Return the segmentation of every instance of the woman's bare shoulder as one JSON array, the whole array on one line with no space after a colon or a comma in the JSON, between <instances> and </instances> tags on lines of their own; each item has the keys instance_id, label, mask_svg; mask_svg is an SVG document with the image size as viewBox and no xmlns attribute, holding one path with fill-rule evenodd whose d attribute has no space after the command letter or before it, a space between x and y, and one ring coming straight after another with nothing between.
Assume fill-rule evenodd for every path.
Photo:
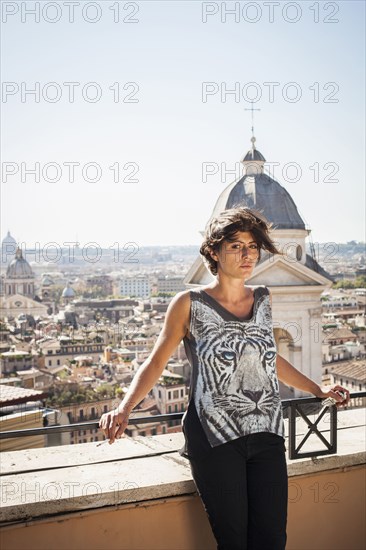
<instances>
[{"instance_id":1,"label":"woman's bare shoulder","mask_svg":"<svg viewBox=\"0 0 366 550\"><path fill-rule=\"evenodd\" d=\"M166 322L170 325L177 327L181 324L184 328L184 333L189 325L190 313L190 308L191 304L190 293L189 289L187 290L181 291L175 294L168 307L166 317Z\"/></svg>"},{"instance_id":2,"label":"woman's bare shoulder","mask_svg":"<svg viewBox=\"0 0 366 550\"><path fill-rule=\"evenodd\" d=\"M171 310L183 312L189 312L191 299L190 296L190 291L188 288L187 290L181 291L175 294L171 301L169 305L169 310Z\"/></svg>"},{"instance_id":3,"label":"woman's bare shoulder","mask_svg":"<svg viewBox=\"0 0 366 550\"><path fill-rule=\"evenodd\" d=\"M189 307L190 305L191 298L190 293L190 289L186 289L186 290L176 293L172 300L175 304L179 305L179 307Z\"/></svg>"}]
</instances>

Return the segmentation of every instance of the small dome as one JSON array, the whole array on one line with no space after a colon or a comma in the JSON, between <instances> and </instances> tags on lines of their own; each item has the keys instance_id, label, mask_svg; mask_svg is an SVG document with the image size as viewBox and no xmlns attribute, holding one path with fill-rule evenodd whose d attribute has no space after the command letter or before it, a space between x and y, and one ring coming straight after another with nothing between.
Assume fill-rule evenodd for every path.
<instances>
[{"instance_id":1,"label":"small dome","mask_svg":"<svg viewBox=\"0 0 366 550\"><path fill-rule=\"evenodd\" d=\"M53 280L47 275L44 275L42 278L42 286L50 286L54 284Z\"/></svg>"},{"instance_id":2,"label":"small dome","mask_svg":"<svg viewBox=\"0 0 366 550\"><path fill-rule=\"evenodd\" d=\"M251 139L252 144L252 148L248 151L241 161L243 163L247 162L260 161L261 163L266 162L266 160L262 154L257 150L255 146L256 139L253 135Z\"/></svg>"},{"instance_id":3,"label":"small dome","mask_svg":"<svg viewBox=\"0 0 366 550\"><path fill-rule=\"evenodd\" d=\"M2 245L3 249L6 245L14 245L16 250L16 243L17 245L15 238L12 237L9 231L8 231L6 236L2 241Z\"/></svg>"},{"instance_id":4,"label":"small dome","mask_svg":"<svg viewBox=\"0 0 366 550\"><path fill-rule=\"evenodd\" d=\"M242 162L260 161L265 162L266 160L262 154L256 149L250 149L242 160Z\"/></svg>"},{"instance_id":5,"label":"small dome","mask_svg":"<svg viewBox=\"0 0 366 550\"><path fill-rule=\"evenodd\" d=\"M7 279L25 279L30 278L34 279L34 274L27 260L23 258L21 249L17 248L14 259L12 260L7 269L6 276Z\"/></svg>"},{"instance_id":6,"label":"small dome","mask_svg":"<svg viewBox=\"0 0 366 550\"><path fill-rule=\"evenodd\" d=\"M62 297L65 298L71 298L75 296L75 292L68 282L62 293Z\"/></svg>"}]
</instances>

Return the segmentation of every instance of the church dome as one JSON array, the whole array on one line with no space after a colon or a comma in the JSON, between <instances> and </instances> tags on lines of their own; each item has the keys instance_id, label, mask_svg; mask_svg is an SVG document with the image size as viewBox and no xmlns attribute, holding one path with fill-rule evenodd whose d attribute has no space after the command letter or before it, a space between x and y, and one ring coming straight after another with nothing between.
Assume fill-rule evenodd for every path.
<instances>
[{"instance_id":1,"label":"church dome","mask_svg":"<svg viewBox=\"0 0 366 550\"><path fill-rule=\"evenodd\" d=\"M25 279L30 278L34 279L34 274L27 260L23 258L21 249L17 248L14 259L12 260L7 269L6 276L7 279Z\"/></svg>"},{"instance_id":2,"label":"church dome","mask_svg":"<svg viewBox=\"0 0 366 550\"><path fill-rule=\"evenodd\" d=\"M273 229L305 229L305 224L301 217L293 200L285 188L263 171L264 157L255 147L255 139L253 136L252 141L252 148L245 156L241 162L245 165L245 175L225 188L218 198L211 217L215 217L225 210L239 206L252 208L260 211L273 225Z\"/></svg>"},{"instance_id":3,"label":"church dome","mask_svg":"<svg viewBox=\"0 0 366 550\"><path fill-rule=\"evenodd\" d=\"M75 296L75 292L68 282L62 293L62 297L65 298L72 298Z\"/></svg>"}]
</instances>

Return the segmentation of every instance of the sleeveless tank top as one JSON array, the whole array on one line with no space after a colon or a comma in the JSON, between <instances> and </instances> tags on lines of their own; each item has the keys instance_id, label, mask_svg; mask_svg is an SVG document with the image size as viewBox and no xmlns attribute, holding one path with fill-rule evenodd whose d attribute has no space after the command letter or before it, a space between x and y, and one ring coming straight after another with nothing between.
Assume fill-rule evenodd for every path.
<instances>
[{"instance_id":1,"label":"sleeveless tank top","mask_svg":"<svg viewBox=\"0 0 366 550\"><path fill-rule=\"evenodd\" d=\"M268 288L262 285L254 288L254 303L251 317L247 319L240 319L226 309L202 289L190 290L191 305L190 326L189 334L183 340L187 357L191 366L191 374L188 407L182 418L182 428L185 438L185 445L177 452L187 458L202 457L213 448L246 435L261 432L270 432L285 438L284 422L276 368L276 357L277 351L273 331L272 314Z\"/></svg>"}]
</instances>

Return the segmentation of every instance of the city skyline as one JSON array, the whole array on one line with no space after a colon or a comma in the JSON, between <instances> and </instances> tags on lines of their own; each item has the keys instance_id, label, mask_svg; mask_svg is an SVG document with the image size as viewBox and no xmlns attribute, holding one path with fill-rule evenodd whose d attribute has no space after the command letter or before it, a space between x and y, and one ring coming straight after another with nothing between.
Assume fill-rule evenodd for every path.
<instances>
[{"instance_id":1,"label":"city skyline","mask_svg":"<svg viewBox=\"0 0 366 550\"><path fill-rule=\"evenodd\" d=\"M104 245L90 240L83 243L80 240L70 241L65 240L60 242L52 241L43 241L39 239L33 242L16 239L16 237L10 230L10 236L15 238L17 242L16 246L21 248L24 257L24 253L32 254L33 253L42 254L44 249L47 256L47 250L58 250L69 251L71 256L73 253L80 253L82 249L87 250L97 249L97 245L104 251L117 251L122 252L122 250L129 251L128 245L130 245L131 253L133 252L133 245L135 245L135 250L144 249L163 248L193 248L198 250L200 246L200 242L196 243L179 243L157 244L138 244L133 241L122 243L115 242L113 246ZM353 243L358 246L365 244L365 240L351 239L345 242L327 241L313 241L312 245L326 246L331 244L340 245L350 245ZM14 253L9 249L8 251L4 250L3 254L12 258ZM306 242L307 248L312 247L308 236Z\"/></svg>"}]
</instances>

